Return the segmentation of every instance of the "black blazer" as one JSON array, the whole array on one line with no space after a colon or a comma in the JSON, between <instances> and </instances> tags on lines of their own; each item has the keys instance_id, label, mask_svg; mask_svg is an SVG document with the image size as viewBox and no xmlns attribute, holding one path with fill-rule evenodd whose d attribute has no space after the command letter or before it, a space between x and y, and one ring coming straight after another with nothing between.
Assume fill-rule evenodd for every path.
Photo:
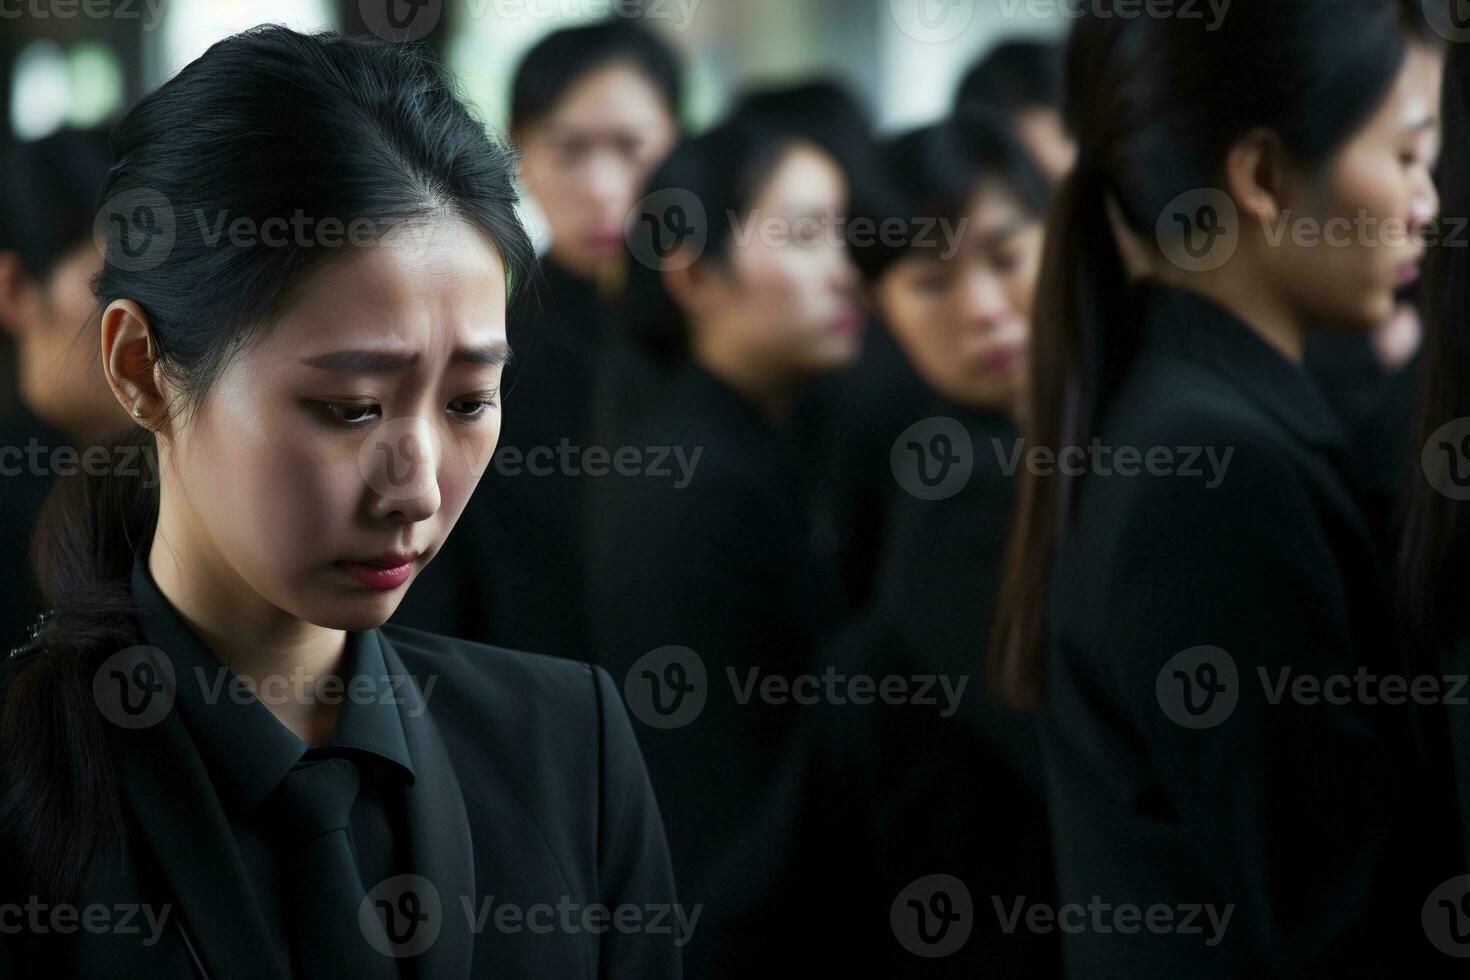
<instances>
[{"instance_id":1,"label":"black blazer","mask_svg":"<svg viewBox=\"0 0 1470 980\"><path fill-rule=\"evenodd\" d=\"M1214 936L1204 909L1190 919L1202 932L1086 928L1061 937L1069 977L1423 976L1411 957L1432 956L1418 919L1432 885L1448 876L1445 842L1426 835L1410 709L1285 697L1268 703L1282 677L1404 673L1390 636L1384 567L1359 505L1341 429L1310 379L1222 309L1191 292L1151 285L1140 288L1140 353L1110 399L1098 430L1102 447L1172 451L1174 475L1087 475L1054 560L1049 618L1047 752L1061 903L1168 905L1178 923L1198 904L1233 909L1222 936ZM1182 472L1196 446L1233 454L1216 482L1203 455L1192 459L1201 476Z\"/></svg>"},{"instance_id":2,"label":"black blazer","mask_svg":"<svg viewBox=\"0 0 1470 980\"><path fill-rule=\"evenodd\" d=\"M615 444L675 448L696 460L684 486L672 461L673 475L610 476L593 482L594 516L590 544L594 648L599 659L633 698L651 695L641 659L662 647L690 648L704 670L703 705L693 718L669 728L640 723L637 729L668 831L683 899L706 905L705 927L685 952L691 976L752 976L785 965L777 933L798 924L775 909L773 896L795 840L793 799L784 789L782 763L792 743L801 706L791 699L766 699L744 686L774 674L790 679L809 670L837 608L836 575L815 556L792 434L768 423L741 396L707 372L689 363L670 375L644 416L621 420Z\"/></svg>"},{"instance_id":3,"label":"black blazer","mask_svg":"<svg viewBox=\"0 0 1470 980\"><path fill-rule=\"evenodd\" d=\"M1011 713L985 695L984 662L1001 558L1012 519L1014 474L1006 472L1018 438L1014 426L1001 416L967 410L932 396L879 430L889 447L913 423L938 416L964 427L973 467L963 487L943 499L924 500L901 489L891 472L886 450L879 462L889 485L873 607L829 646L824 657L843 677L906 678L920 703L825 704L808 709L802 749L803 799L802 837L794 887L806 890L813 934L843 936L842 942L810 948L838 972L867 971L887 976L1047 978L1060 973L1056 936L1003 928L991 910L989 895L1052 902L1053 881L1040 741L1035 718ZM961 880L975 901L965 944L947 955L927 958L900 942L890 921L893 902L911 883L938 872ZM825 899L835 893L848 897L838 905Z\"/></svg>"},{"instance_id":4,"label":"black blazer","mask_svg":"<svg viewBox=\"0 0 1470 980\"><path fill-rule=\"evenodd\" d=\"M404 975L434 980L459 977L681 977L674 889L662 826L628 717L608 674L585 664L519 653L389 625L360 635L361 642L376 642L389 677L410 679L398 711L417 778L403 791L412 871L432 882L442 905L439 936L420 956L399 960ZM0 976L253 978L278 975L263 958L269 942L218 797L183 720L172 710L155 724L137 730L111 727L127 830L126 840L92 860L75 905L141 906L169 913L157 935L138 917L141 933L0 934ZM593 905L637 907L647 930L562 928L558 902L578 916ZM556 926L549 934L495 925L498 907L550 905ZM0 666L0 694L7 690L21 664L41 651L18 655ZM16 885L7 883L4 902L25 902ZM471 925L488 906L489 916Z\"/></svg>"}]
</instances>

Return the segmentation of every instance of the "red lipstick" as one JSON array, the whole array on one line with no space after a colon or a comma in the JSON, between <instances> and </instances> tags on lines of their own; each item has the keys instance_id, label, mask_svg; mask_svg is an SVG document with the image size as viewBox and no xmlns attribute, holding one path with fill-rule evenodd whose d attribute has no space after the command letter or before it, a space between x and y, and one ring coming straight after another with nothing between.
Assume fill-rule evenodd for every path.
<instances>
[{"instance_id":1,"label":"red lipstick","mask_svg":"<svg viewBox=\"0 0 1470 980\"><path fill-rule=\"evenodd\" d=\"M366 560L345 560L334 562L335 566L362 584L372 588L386 590L395 588L407 581L412 572L413 564L419 552L403 551L390 551Z\"/></svg>"}]
</instances>

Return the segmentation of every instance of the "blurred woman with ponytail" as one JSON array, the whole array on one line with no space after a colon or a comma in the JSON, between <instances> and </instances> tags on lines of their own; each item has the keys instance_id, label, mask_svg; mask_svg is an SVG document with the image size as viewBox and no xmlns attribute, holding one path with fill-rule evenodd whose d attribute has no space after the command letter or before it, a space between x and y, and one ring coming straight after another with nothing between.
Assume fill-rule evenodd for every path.
<instances>
[{"instance_id":1,"label":"blurred woman with ponytail","mask_svg":"<svg viewBox=\"0 0 1470 980\"><path fill-rule=\"evenodd\" d=\"M3 908L29 910L0 934L0 974L42 977L399 977L401 964L419 976L680 976L673 936L567 928L548 932L486 928L491 906L660 906L674 901L667 848L637 744L609 677L588 667L383 624L451 531L497 441L507 295L524 280L532 252L514 211L514 158L459 101L442 70L407 46L264 26L223 40L133 108L116 132L100 220L110 230L99 280L101 371L136 425L102 470L60 480L36 534L37 570L53 612L0 669L0 848L6 859Z\"/></svg>"},{"instance_id":2,"label":"blurred woman with ponytail","mask_svg":"<svg viewBox=\"0 0 1470 980\"><path fill-rule=\"evenodd\" d=\"M1411 233L1433 220L1439 54L1419 4L1395 0L1240 0L1220 19L1124 16L1100 2L1076 23L1068 52L1066 115L1078 138L1081 158L1054 201L1034 323L1024 478L989 657L993 682L1015 703L1041 706L1061 909L1075 909L1061 939L1069 977L1422 976L1453 962L1429 945L1419 911L1438 877L1423 852L1444 846L1424 814L1414 716L1373 692L1342 695L1344 678L1404 674L1388 626L1386 565L1361 510L1341 427L1299 365L1308 330L1367 330L1392 312L1395 290L1413 276L1422 250ZM1359 234L1301 234L1346 223ZM1124 264L1125 246L1147 260Z\"/></svg>"}]
</instances>

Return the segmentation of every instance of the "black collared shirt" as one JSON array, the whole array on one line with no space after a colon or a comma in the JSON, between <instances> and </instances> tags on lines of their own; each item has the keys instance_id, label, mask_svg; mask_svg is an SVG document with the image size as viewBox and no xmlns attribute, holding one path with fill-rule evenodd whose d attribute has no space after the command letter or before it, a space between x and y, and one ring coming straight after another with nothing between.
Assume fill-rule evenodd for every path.
<instances>
[{"instance_id":1,"label":"black collared shirt","mask_svg":"<svg viewBox=\"0 0 1470 980\"><path fill-rule=\"evenodd\" d=\"M281 965L294 961L289 950L296 941L281 898L290 887L291 847L275 836L272 793L283 778L307 753L346 755L360 764L363 783L351 816L350 832L365 890L407 869L407 832L401 788L415 778L391 679L388 675L376 631L349 632L340 688L321 687L320 697L341 697L341 708L331 735L315 748L290 731L242 681L204 646L156 586L141 554L134 561L131 586L146 643L165 652L173 668L176 691L175 706L190 732L224 810ZM312 691L300 678L284 677L262 686L261 694L268 700Z\"/></svg>"}]
</instances>

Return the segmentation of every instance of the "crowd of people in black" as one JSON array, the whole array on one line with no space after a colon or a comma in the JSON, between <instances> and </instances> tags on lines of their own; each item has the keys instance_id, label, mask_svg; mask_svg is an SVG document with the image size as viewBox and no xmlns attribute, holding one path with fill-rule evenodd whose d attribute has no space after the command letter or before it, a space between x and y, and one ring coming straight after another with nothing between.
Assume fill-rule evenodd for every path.
<instances>
[{"instance_id":1,"label":"crowd of people in black","mask_svg":"<svg viewBox=\"0 0 1470 980\"><path fill-rule=\"evenodd\" d=\"M1081 7L1064 42L1007 41L968 72L945 119L902 133L878 133L864 104L832 78L746 92L706 131L684 131L684 66L658 34L627 18L554 31L525 54L513 78L507 147L474 135L448 81L404 46L266 31L222 42L105 132L69 130L6 150L0 197L0 318L14 349L15 402L0 424L0 545L14 584L0 592L0 629L16 648L5 665L0 841L22 873L0 895L177 896L184 925L173 961L130 958L161 975L249 975L229 907L179 883L139 794L198 793L238 892L262 941L297 975L393 975L429 961L323 956L335 922L283 900L293 851L273 849L254 808L308 764L354 759L349 876L355 902L395 874L469 865L472 892L698 909L686 936L619 942L449 935L420 975L1139 977L1426 977L1452 974L1470 946L1470 601L1470 263L1461 234L1470 208L1470 54L1436 5L1402 0L1236 0L1219 21L1127 13L1106 0ZM352 614L287 579L239 601L338 632L330 673L412 673L442 734L359 712L222 716L179 695L194 782L147 784L126 750L75 725L102 659L147 643L183 664L220 662L242 677L262 669L228 640L236 621L161 568L163 533L217 591L273 575L240 536L261 520L309 538L314 521L270 499L328 494L338 449L251 449L237 430L138 428L147 368L279 440L228 358L294 336L292 320L395 275L263 254L211 259L185 232L159 268L135 272L98 230L99 205L141 188L259 216L292 210L396 222L456 213L491 244L509 354L485 354L500 419L471 476L440 463L436 489L395 500L372 480L363 524L423 545L413 528L444 521L429 562ZM267 499L243 516L211 517L202 501L223 486L175 465L214 430L235 441L214 466ZM72 953L27 934L0 937L0 971L105 971L111 945ZM68 491L87 446L146 458L144 489ZM140 869L100 883L107 843L67 823L109 812L106 779L122 783L120 822ZM510 170L544 217L547 244L536 258L510 204ZM380 306L454 324L458 301L391 291ZM305 636L261 613L249 642ZM410 314L361 326L397 336ZM454 261L411 281L456 281ZM442 853L424 842L438 832L465 845Z\"/></svg>"}]
</instances>

